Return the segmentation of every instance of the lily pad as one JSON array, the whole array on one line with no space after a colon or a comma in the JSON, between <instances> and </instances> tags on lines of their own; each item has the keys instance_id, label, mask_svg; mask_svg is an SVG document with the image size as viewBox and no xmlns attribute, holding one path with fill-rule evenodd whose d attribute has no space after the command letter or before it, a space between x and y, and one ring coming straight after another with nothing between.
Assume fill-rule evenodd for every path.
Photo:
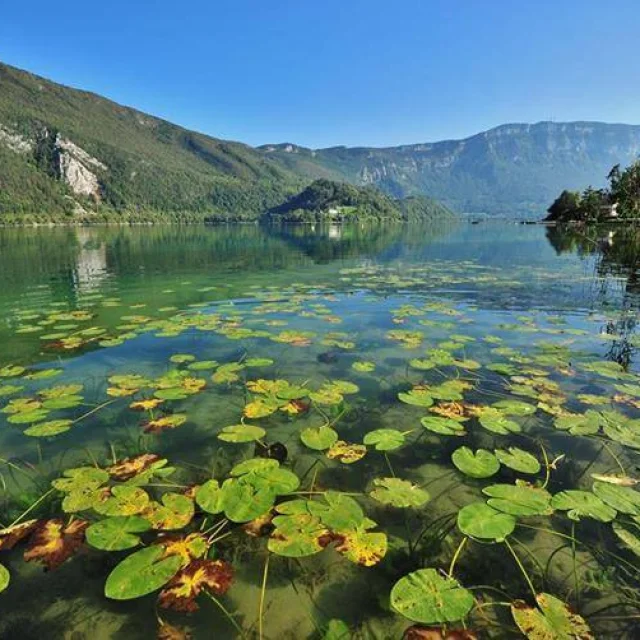
<instances>
[{"instance_id":1,"label":"lily pad","mask_svg":"<svg viewBox=\"0 0 640 640\"><path fill-rule=\"evenodd\" d=\"M461 472L470 477L479 479L490 477L499 471L500 463L494 454L484 449L478 449L475 453L468 447L460 447L454 451L451 457L453 463Z\"/></svg>"},{"instance_id":2,"label":"lily pad","mask_svg":"<svg viewBox=\"0 0 640 640\"><path fill-rule=\"evenodd\" d=\"M532 486L518 481L515 485L501 484L492 485L483 489L483 493L489 497L488 504L495 509L514 516L550 515L553 511L551 504L551 495L544 489Z\"/></svg>"},{"instance_id":3,"label":"lily pad","mask_svg":"<svg viewBox=\"0 0 640 640\"><path fill-rule=\"evenodd\" d=\"M621 513L632 515L640 515L640 492L632 488L628 487L620 486L604 482L596 481L593 486L593 493L609 506Z\"/></svg>"},{"instance_id":4,"label":"lily pad","mask_svg":"<svg viewBox=\"0 0 640 640\"><path fill-rule=\"evenodd\" d=\"M141 597L159 589L172 579L181 567L182 563L181 557L177 555L164 556L164 550L161 546L155 545L136 552L126 558L115 567L108 577L105 586L105 593L106 597L117 600L127 600Z\"/></svg>"},{"instance_id":5,"label":"lily pad","mask_svg":"<svg viewBox=\"0 0 640 640\"><path fill-rule=\"evenodd\" d=\"M374 499L383 504L400 508L419 507L426 503L431 498L427 491L408 481L397 478L378 478L373 480L373 489L369 495Z\"/></svg>"},{"instance_id":6,"label":"lily pad","mask_svg":"<svg viewBox=\"0 0 640 640\"><path fill-rule=\"evenodd\" d=\"M525 416L530 415L536 412L536 407L530 404L516 400L503 400L495 403L492 406L497 409L503 414L513 416Z\"/></svg>"},{"instance_id":7,"label":"lily pad","mask_svg":"<svg viewBox=\"0 0 640 640\"><path fill-rule=\"evenodd\" d=\"M143 489L132 486L116 486L111 489L110 496L104 500L95 504L93 508L102 515L111 516L125 516L138 514L145 510L150 501L149 496Z\"/></svg>"},{"instance_id":8,"label":"lily pad","mask_svg":"<svg viewBox=\"0 0 640 640\"><path fill-rule=\"evenodd\" d=\"M463 425L458 421L452 418L448 418L436 416L426 416L421 419L421 423L424 428L436 434L450 436L464 436L466 432Z\"/></svg>"},{"instance_id":9,"label":"lily pad","mask_svg":"<svg viewBox=\"0 0 640 640\"><path fill-rule=\"evenodd\" d=\"M86 538L88 543L92 546L96 548L108 551L124 550L137 546L140 542L140 537L136 534L145 532L152 528L150 523L142 517L136 516L117 516L102 520L91 525L86 531Z\"/></svg>"},{"instance_id":10,"label":"lily pad","mask_svg":"<svg viewBox=\"0 0 640 640\"><path fill-rule=\"evenodd\" d=\"M473 606L474 600L472 593L462 587L455 579L441 576L435 569L427 568L418 570L403 577L393 587L391 593L391 605L393 609L405 617L413 621L427 624L451 622L464 618L469 612Z\"/></svg>"},{"instance_id":11,"label":"lily pad","mask_svg":"<svg viewBox=\"0 0 640 640\"><path fill-rule=\"evenodd\" d=\"M457 523L459 530L465 535L482 540L491 540L499 542L503 540L512 533L516 525L516 518L509 514L501 512L482 502L477 502L465 506L458 512Z\"/></svg>"},{"instance_id":12,"label":"lily pad","mask_svg":"<svg viewBox=\"0 0 640 640\"><path fill-rule=\"evenodd\" d=\"M4 565L0 564L0 593L2 593L8 586L10 582L10 573Z\"/></svg>"},{"instance_id":13,"label":"lily pad","mask_svg":"<svg viewBox=\"0 0 640 640\"><path fill-rule=\"evenodd\" d=\"M609 522L616 517L616 510L604 503L599 497L592 493L579 490L565 490L553 496L551 503L553 508L562 511L566 511L569 518L578 522L583 517L589 517L602 522Z\"/></svg>"},{"instance_id":14,"label":"lily pad","mask_svg":"<svg viewBox=\"0 0 640 640\"><path fill-rule=\"evenodd\" d=\"M339 440L327 450L326 456L330 459L336 459L345 464L352 464L363 458L366 454L367 450L365 445L353 444L348 443L345 441Z\"/></svg>"},{"instance_id":15,"label":"lily pad","mask_svg":"<svg viewBox=\"0 0 640 640\"><path fill-rule=\"evenodd\" d=\"M266 431L262 428L254 425L242 424L237 424L224 427L218 435L218 439L226 442L235 443L244 443L253 442L261 439L266 435Z\"/></svg>"},{"instance_id":16,"label":"lily pad","mask_svg":"<svg viewBox=\"0 0 640 640\"><path fill-rule=\"evenodd\" d=\"M366 445L374 445L376 450L381 451L390 451L400 448L405 442L405 436L403 432L393 429L377 429L366 434L363 439L363 443Z\"/></svg>"},{"instance_id":17,"label":"lily pad","mask_svg":"<svg viewBox=\"0 0 640 640\"><path fill-rule=\"evenodd\" d=\"M616 535L628 549L638 556L640 556L640 518L636 518L630 522L625 522L615 521L613 524L613 530Z\"/></svg>"},{"instance_id":18,"label":"lily pad","mask_svg":"<svg viewBox=\"0 0 640 640\"><path fill-rule=\"evenodd\" d=\"M326 426L321 426L319 427L310 427L303 430L300 434L300 438L304 445L314 450L322 451L330 448L338 441L338 433L330 427Z\"/></svg>"},{"instance_id":19,"label":"lily pad","mask_svg":"<svg viewBox=\"0 0 640 640\"><path fill-rule=\"evenodd\" d=\"M570 610L567 604L549 594L542 593L535 596L538 604L538 608L531 607L522 601L517 601L512 604L511 609L514 620L521 631L528 640L594 640L588 625L582 617Z\"/></svg>"},{"instance_id":20,"label":"lily pad","mask_svg":"<svg viewBox=\"0 0 640 640\"><path fill-rule=\"evenodd\" d=\"M41 423L28 428L24 431L25 435L33 437L50 437L55 436L70 430L73 424L72 420L55 420L52 421Z\"/></svg>"},{"instance_id":21,"label":"lily pad","mask_svg":"<svg viewBox=\"0 0 640 640\"><path fill-rule=\"evenodd\" d=\"M398 393L398 398L406 404L427 408L433 405L434 401L433 397L427 390L421 389L412 389L411 391Z\"/></svg>"},{"instance_id":22,"label":"lily pad","mask_svg":"<svg viewBox=\"0 0 640 640\"><path fill-rule=\"evenodd\" d=\"M493 411L489 410L481 412L479 416L479 423L487 430L500 435L508 435L511 433L518 433L522 430L520 425L507 417L500 410L494 409Z\"/></svg>"},{"instance_id":23,"label":"lily pad","mask_svg":"<svg viewBox=\"0 0 640 640\"><path fill-rule=\"evenodd\" d=\"M507 450L499 449L494 452L500 463L520 473L535 474L540 471L541 466L537 459L531 454L523 450L516 447L511 447Z\"/></svg>"}]
</instances>

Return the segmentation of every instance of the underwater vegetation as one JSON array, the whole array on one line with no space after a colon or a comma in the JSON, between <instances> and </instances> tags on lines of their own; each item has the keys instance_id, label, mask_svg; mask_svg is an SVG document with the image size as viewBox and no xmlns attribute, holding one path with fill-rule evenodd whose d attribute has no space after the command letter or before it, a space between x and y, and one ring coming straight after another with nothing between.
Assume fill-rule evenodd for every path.
<instances>
[{"instance_id":1,"label":"underwater vegetation","mask_svg":"<svg viewBox=\"0 0 640 640\"><path fill-rule=\"evenodd\" d=\"M180 302L169 285L143 300L115 290L86 292L70 301L15 305L6 318L12 340L24 340L24 357L0 362L0 635L54 636L75 629L87 634L92 615L104 634L141 637L155 624L159 638L216 637L261 638L526 638L534 640L637 637L640 619L640 381L631 357L622 363L606 356L619 336L605 328L636 313L633 308L564 309L541 304L526 310L510 303L531 280L551 283L559 274L536 267L520 271L470 262L377 263L363 260L335 271L272 284L247 282L234 296L215 279L180 282ZM494 306L473 303L458 291L498 292ZM37 605L44 628L24 622ZM624 337L633 351L640 342L633 333Z\"/></svg>"}]
</instances>

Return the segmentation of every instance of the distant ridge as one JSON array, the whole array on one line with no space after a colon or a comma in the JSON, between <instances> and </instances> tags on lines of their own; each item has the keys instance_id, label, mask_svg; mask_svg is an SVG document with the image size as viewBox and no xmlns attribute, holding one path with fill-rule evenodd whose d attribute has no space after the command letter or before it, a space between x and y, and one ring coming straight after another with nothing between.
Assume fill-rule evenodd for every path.
<instances>
[{"instance_id":1,"label":"distant ridge","mask_svg":"<svg viewBox=\"0 0 640 640\"><path fill-rule=\"evenodd\" d=\"M613 164L628 164L640 155L640 125L612 124L593 122L505 124L463 139L382 148L341 146L314 150L290 143L254 147L197 133L94 94L63 86L0 62L0 221L45 220L53 218L88 219L105 217L130 220L155 218L254 220L319 178L363 186L374 185L394 199L425 195L438 200L456 212L494 216L542 218L548 206L562 189L582 189L590 184L600 187Z\"/></svg>"}]
</instances>

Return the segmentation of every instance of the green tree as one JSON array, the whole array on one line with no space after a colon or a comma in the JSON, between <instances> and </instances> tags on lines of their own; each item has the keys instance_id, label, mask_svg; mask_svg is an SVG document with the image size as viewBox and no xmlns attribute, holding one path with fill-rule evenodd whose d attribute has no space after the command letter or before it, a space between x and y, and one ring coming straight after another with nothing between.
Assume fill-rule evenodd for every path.
<instances>
[{"instance_id":1,"label":"green tree","mask_svg":"<svg viewBox=\"0 0 640 640\"><path fill-rule=\"evenodd\" d=\"M581 197L579 192L564 190L560 195L547 210L549 214L547 220L552 221L558 221L576 219L579 215Z\"/></svg>"}]
</instances>

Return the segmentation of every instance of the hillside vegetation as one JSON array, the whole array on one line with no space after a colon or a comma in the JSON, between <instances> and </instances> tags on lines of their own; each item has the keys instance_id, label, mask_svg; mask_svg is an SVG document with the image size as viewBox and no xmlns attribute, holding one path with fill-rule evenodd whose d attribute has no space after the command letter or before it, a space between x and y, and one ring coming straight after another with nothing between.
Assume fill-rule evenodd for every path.
<instances>
[{"instance_id":1,"label":"hillside vegetation","mask_svg":"<svg viewBox=\"0 0 640 640\"><path fill-rule=\"evenodd\" d=\"M61 216L145 218L152 212L159 217L176 218L214 216L253 219L301 187L304 181L248 145L216 139L178 127L165 121L117 104L93 94L62 86L0 63L0 215L4 220L57 218ZM91 191L92 175L97 187Z\"/></svg>"},{"instance_id":2,"label":"hillside vegetation","mask_svg":"<svg viewBox=\"0 0 640 640\"><path fill-rule=\"evenodd\" d=\"M423 220L453 217L452 212L433 200L423 197L414 197L402 200L394 200L374 187L359 187L341 182L332 181L327 179L319 179L285 202L269 211L270 218L274 221L300 222L347 221L351 219L366 220Z\"/></svg>"}]
</instances>

